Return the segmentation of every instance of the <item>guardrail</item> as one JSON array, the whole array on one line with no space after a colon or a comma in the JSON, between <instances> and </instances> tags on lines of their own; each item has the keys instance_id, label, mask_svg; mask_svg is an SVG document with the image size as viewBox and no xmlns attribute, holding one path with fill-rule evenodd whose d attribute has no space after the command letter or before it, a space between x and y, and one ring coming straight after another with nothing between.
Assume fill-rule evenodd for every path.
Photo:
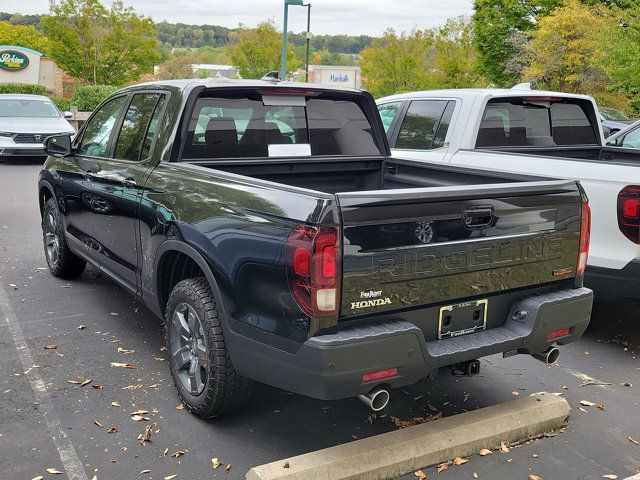
<instances>
[{"instance_id":1,"label":"guardrail","mask_svg":"<svg viewBox=\"0 0 640 480\"><path fill-rule=\"evenodd\" d=\"M70 110L73 115L71 118L67 119L72 126L77 132L79 128L79 122L84 122L88 119L92 112L87 112L79 111L77 107L72 106Z\"/></svg>"}]
</instances>

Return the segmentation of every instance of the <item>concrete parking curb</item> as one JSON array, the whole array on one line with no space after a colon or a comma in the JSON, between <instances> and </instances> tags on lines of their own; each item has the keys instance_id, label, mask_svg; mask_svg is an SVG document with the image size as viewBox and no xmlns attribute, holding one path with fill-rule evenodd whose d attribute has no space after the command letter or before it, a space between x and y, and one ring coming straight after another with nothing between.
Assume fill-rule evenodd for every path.
<instances>
[{"instance_id":1,"label":"concrete parking curb","mask_svg":"<svg viewBox=\"0 0 640 480\"><path fill-rule=\"evenodd\" d=\"M461 456L471 455L484 448L497 448L501 441L515 442L559 428L566 424L571 410L566 400L551 394L539 394L441 419L437 421L406 428L259 466L252 468L246 475L246 480L269 480L274 479L299 480L344 480L348 479L369 480L391 478L411 472L423 467L437 464Z\"/></svg>"}]
</instances>

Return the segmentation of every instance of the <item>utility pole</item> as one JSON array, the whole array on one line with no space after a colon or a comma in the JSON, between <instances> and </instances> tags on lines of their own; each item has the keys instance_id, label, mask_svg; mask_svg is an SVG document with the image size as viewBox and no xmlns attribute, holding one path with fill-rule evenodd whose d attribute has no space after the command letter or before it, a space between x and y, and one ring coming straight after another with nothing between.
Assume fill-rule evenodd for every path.
<instances>
[{"instance_id":1,"label":"utility pole","mask_svg":"<svg viewBox=\"0 0 640 480\"><path fill-rule=\"evenodd\" d=\"M287 43L288 17L288 5L296 5L303 6L303 0L284 0L284 20L282 42L282 53L280 75L280 80L286 80L286 65Z\"/></svg>"}]
</instances>

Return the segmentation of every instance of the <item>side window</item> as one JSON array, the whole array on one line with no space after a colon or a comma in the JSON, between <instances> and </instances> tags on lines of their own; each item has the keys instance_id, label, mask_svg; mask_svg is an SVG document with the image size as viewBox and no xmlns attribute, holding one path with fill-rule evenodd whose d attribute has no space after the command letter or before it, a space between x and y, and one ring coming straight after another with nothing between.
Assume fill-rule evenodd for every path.
<instances>
[{"instance_id":1,"label":"side window","mask_svg":"<svg viewBox=\"0 0 640 480\"><path fill-rule=\"evenodd\" d=\"M636 129L626 135L621 143L621 147L628 148L640 148L640 128L636 128Z\"/></svg>"},{"instance_id":2,"label":"side window","mask_svg":"<svg viewBox=\"0 0 640 480\"><path fill-rule=\"evenodd\" d=\"M158 93L135 94L128 108L121 127L116 144L114 157L118 159L137 161L139 160L143 145L152 116L160 97Z\"/></svg>"},{"instance_id":3,"label":"side window","mask_svg":"<svg viewBox=\"0 0 640 480\"><path fill-rule=\"evenodd\" d=\"M434 144L434 140L442 117L448 102L445 100L419 100L412 101L402 122L396 143L396 148L403 149L429 150L433 148L438 148Z\"/></svg>"},{"instance_id":4,"label":"side window","mask_svg":"<svg viewBox=\"0 0 640 480\"><path fill-rule=\"evenodd\" d=\"M102 106L93 116L88 122L84 130L78 149L78 154L81 155L104 157L107 155L110 137L125 100L126 96L121 96L113 99Z\"/></svg>"},{"instance_id":5,"label":"side window","mask_svg":"<svg viewBox=\"0 0 640 480\"><path fill-rule=\"evenodd\" d=\"M454 101L449 101L446 107L443 115L441 119L434 138L432 149L440 148L444 146L446 138L453 114L455 108L456 102Z\"/></svg>"},{"instance_id":6,"label":"side window","mask_svg":"<svg viewBox=\"0 0 640 480\"><path fill-rule=\"evenodd\" d=\"M388 133L390 127L397 114L402 102L391 102L379 105L378 104L378 109L383 125L385 133Z\"/></svg>"},{"instance_id":7,"label":"side window","mask_svg":"<svg viewBox=\"0 0 640 480\"><path fill-rule=\"evenodd\" d=\"M164 105L166 101L166 95L161 95L157 103L146 134L144 141L140 158L142 160L148 158L150 149L155 136L158 130L158 126L160 118Z\"/></svg>"}]
</instances>

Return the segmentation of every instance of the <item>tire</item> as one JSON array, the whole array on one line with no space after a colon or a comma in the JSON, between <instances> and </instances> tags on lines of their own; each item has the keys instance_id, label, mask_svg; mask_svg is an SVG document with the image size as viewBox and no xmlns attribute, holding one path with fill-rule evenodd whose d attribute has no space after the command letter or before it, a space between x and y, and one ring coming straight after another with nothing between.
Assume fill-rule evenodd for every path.
<instances>
[{"instance_id":1,"label":"tire","mask_svg":"<svg viewBox=\"0 0 640 480\"><path fill-rule=\"evenodd\" d=\"M68 279L72 279L77 277L82 274L86 267L86 262L82 259L70 251L65 236L64 228L58 207L54 198L49 198L45 203L42 220L43 238L45 255L50 272L53 276Z\"/></svg>"},{"instance_id":2,"label":"tire","mask_svg":"<svg viewBox=\"0 0 640 480\"><path fill-rule=\"evenodd\" d=\"M165 337L169 360L170 370L179 394L189 410L194 414L203 418L217 417L237 409L245 405L251 395L252 381L239 375L234 369L225 340L221 321L209 283L204 277L182 280L173 288L168 301L165 317Z\"/></svg>"}]
</instances>

